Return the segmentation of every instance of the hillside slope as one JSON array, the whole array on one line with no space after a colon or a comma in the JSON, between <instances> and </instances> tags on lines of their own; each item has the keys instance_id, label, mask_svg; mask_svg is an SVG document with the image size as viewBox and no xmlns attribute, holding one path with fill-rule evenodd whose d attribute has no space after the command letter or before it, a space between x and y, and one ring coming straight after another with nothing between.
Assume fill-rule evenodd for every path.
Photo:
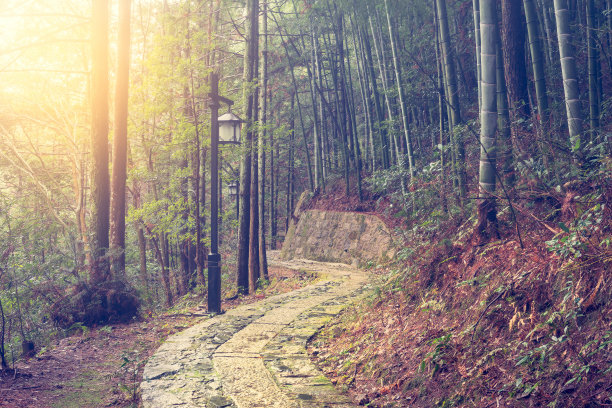
<instances>
[{"instance_id":1,"label":"hillside slope","mask_svg":"<svg viewBox=\"0 0 612 408\"><path fill-rule=\"evenodd\" d=\"M587 194L572 190L559 197L560 209L543 221L551 210L546 201L538 200L532 209L523 208L520 203L514 205L519 227L515 229L508 206L500 210L501 239L483 243L473 237L473 217L458 226L456 218L444 221L404 219L404 226L396 231L404 234L405 242L394 261L376 268L377 288L367 302L342 316L310 342L311 355L336 384L347 389L358 404L376 407L421 407L444 406L486 407L503 406L593 407L612 405L612 288L610 284L612 254L610 217L611 191L609 186L582 187ZM334 200L328 197L311 203L312 208L329 206ZM378 208L390 217L389 205Z\"/></svg>"}]
</instances>

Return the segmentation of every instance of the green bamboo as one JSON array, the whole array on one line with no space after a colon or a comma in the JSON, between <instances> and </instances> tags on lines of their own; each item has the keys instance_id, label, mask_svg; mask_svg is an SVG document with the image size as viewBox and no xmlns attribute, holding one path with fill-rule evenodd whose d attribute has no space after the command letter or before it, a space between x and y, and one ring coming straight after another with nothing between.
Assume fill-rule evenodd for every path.
<instances>
[{"instance_id":1,"label":"green bamboo","mask_svg":"<svg viewBox=\"0 0 612 408\"><path fill-rule=\"evenodd\" d=\"M536 9L535 8L534 0L523 0L527 25L529 48L532 62L532 66L535 86L538 111L538 115L541 122L544 122L544 117L548 109L548 103L544 69L543 54L540 39L540 32Z\"/></svg>"},{"instance_id":2,"label":"green bamboo","mask_svg":"<svg viewBox=\"0 0 612 408\"><path fill-rule=\"evenodd\" d=\"M449 99L450 105L453 140L456 148L458 181L461 196L465 197L467 191L466 184L465 155L463 140L456 130L457 125L462 124L460 108L456 73L452 48L450 42L450 36L446 5L445 0L437 0L438 24L440 32L440 40L444 65L445 79L447 83L447 98Z\"/></svg>"},{"instance_id":3,"label":"green bamboo","mask_svg":"<svg viewBox=\"0 0 612 408\"><path fill-rule=\"evenodd\" d=\"M580 103L576 65L572 43L572 36L570 26L570 13L567 0L554 0L554 6L557 28L557 32L564 89L567 118L569 131L570 143L574 145L582 132L582 124L583 118Z\"/></svg>"},{"instance_id":4,"label":"green bamboo","mask_svg":"<svg viewBox=\"0 0 612 408\"><path fill-rule=\"evenodd\" d=\"M598 54L596 42L596 34L594 4L594 0L586 0L586 12L588 55L588 79L589 101L589 110L590 126L591 132L595 132L599 126L599 115L598 74L599 55Z\"/></svg>"},{"instance_id":5,"label":"green bamboo","mask_svg":"<svg viewBox=\"0 0 612 408\"><path fill-rule=\"evenodd\" d=\"M482 96L480 108L480 119L481 125L480 142L481 146L479 176L479 194L482 200L479 202L477 232L482 238L489 229L498 235L497 228L495 199L494 195L496 178L496 131L498 118L497 109L497 59L498 37L496 0L481 0L480 9L481 53L481 88Z\"/></svg>"},{"instance_id":6,"label":"green bamboo","mask_svg":"<svg viewBox=\"0 0 612 408\"><path fill-rule=\"evenodd\" d=\"M392 27L387 0L384 0L385 9L392 53L392 58L393 62L400 105L402 121L407 149L410 178L414 178L415 172L415 167L413 151L413 145L409 131L405 105L402 87L400 65L398 60Z\"/></svg>"},{"instance_id":7,"label":"green bamboo","mask_svg":"<svg viewBox=\"0 0 612 408\"><path fill-rule=\"evenodd\" d=\"M480 197L489 197L495 190L496 131L497 127L497 60L496 50L497 46L496 4L494 0L481 0L481 17L480 25L481 35L481 61L482 65L481 78L481 84L482 96L480 114L481 126L480 141L481 145L479 181Z\"/></svg>"},{"instance_id":8,"label":"green bamboo","mask_svg":"<svg viewBox=\"0 0 612 408\"><path fill-rule=\"evenodd\" d=\"M480 22L480 0L473 0L473 7L474 29L475 35L476 57L477 75L478 97L478 102L480 107L481 97L481 57Z\"/></svg>"},{"instance_id":9,"label":"green bamboo","mask_svg":"<svg viewBox=\"0 0 612 408\"><path fill-rule=\"evenodd\" d=\"M498 144L499 155L499 160L501 164L505 182L510 185L514 183L511 132L507 94L504 71L503 54L499 32L496 32L496 39L497 44L496 55L496 64L497 112L497 122L498 132L500 140Z\"/></svg>"}]
</instances>

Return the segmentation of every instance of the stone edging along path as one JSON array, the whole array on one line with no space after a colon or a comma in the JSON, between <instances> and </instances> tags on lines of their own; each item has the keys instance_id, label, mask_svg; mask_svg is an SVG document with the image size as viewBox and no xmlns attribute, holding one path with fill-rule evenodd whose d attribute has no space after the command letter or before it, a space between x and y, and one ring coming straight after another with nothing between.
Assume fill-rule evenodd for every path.
<instances>
[{"instance_id":1,"label":"stone edging along path","mask_svg":"<svg viewBox=\"0 0 612 408\"><path fill-rule=\"evenodd\" d=\"M306 260L272 261L276 266L316 272L321 276L318 282L295 291L271 297L256 303L240 306L221 315L206 319L186 330L169 337L146 364L141 385L142 406L146 408L180 407L233 408L275 408L321 407L346 408L354 406L347 397L336 391L330 382L311 362L306 352L306 343L324 324L363 294L367 277L366 273L347 265L334 263L324 263Z\"/></svg>"}]
</instances>

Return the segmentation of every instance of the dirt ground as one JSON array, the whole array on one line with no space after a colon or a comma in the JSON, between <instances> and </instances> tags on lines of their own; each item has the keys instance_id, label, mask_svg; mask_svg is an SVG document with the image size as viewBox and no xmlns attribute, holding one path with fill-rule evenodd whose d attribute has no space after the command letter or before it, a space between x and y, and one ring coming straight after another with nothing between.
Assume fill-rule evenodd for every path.
<instances>
[{"instance_id":1,"label":"dirt ground","mask_svg":"<svg viewBox=\"0 0 612 408\"><path fill-rule=\"evenodd\" d=\"M15 368L0 374L0 407L21 408L39 408L136 407L139 401L138 387L141 380L142 370L147 360L169 335L187 328L197 322L197 318L206 314L206 299L199 306L179 310L175 307L172 311L158 315L149 314L134 322L126 324L79 329L77 333L48 345L34 357L17 363ZM238 298L223 303L223 309L228 310L240 304L253 302L270 295L287 292L306 285L315 279L314 275L282 268L270 267L270 285L250 296Z\"/></svg>"}]
</instances>

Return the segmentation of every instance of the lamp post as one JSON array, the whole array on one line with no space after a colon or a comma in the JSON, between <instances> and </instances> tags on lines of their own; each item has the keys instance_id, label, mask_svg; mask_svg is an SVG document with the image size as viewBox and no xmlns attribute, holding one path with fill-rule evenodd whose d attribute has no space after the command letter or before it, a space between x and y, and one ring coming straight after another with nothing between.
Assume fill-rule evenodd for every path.
<instances>
[{"instance_id":1,"label":"lamp post","mask_svg":"<svg viewBox=\"0 0 612 408\"><path fill-rule=\"evenodd\" d=\"M239 185L237 181L233 181L229 183L228 184L228 188L230 197L236 202L236 218L239 219Z\"/></svg>"},{"instance_id":2,"label":"lamp post","mask_svg":"<svg viewBox=\"0 0 612 408\"><path fill-rule=\"evenodd\" d=\"M210 134L211 154L211 235L210 252L207 257L208 263L208 312L213 313L221 313L221 257L218 251L219 236L218 231L218 208L219 170L218 162L219 156L219 144L240 144L240 129L241 119L231 112L233 101L218 94L218 85L219 81L218 74L212 72L210 76L211 86L210 98L211 120L211 130ZM218 118L220 102L226 103L230 108L229 112Z\"/></svg>"}]
</instances>

